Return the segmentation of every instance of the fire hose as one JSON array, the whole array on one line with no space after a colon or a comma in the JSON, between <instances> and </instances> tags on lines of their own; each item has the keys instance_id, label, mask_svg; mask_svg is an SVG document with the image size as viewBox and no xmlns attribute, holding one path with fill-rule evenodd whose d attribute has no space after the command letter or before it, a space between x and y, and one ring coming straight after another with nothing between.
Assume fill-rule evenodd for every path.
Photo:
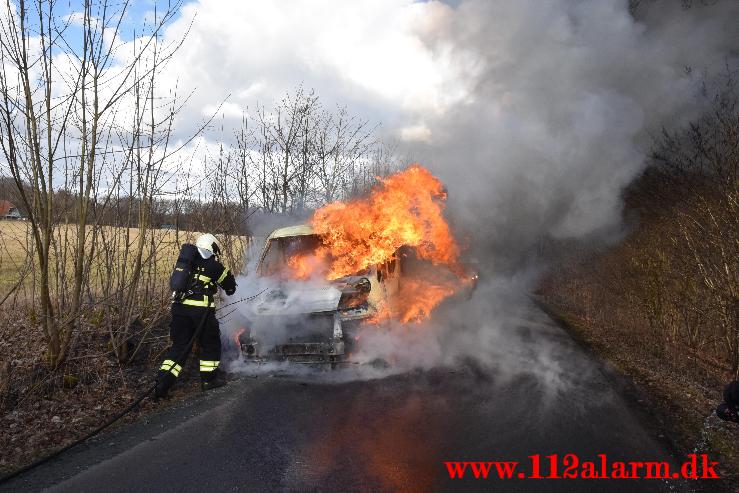
<instances>
[{"instance_id":1,"label":"fire hose","mask_svg":"<svg viewBox=\"0 0 739 493\"><path fill-rule=\"evenodd\" d=\"M154 391L157 384L153 383L128 406L91 432L56 451L29 464L18 469L7 475L0 478L0 485L5 483L59 456L65 452L83 443L97 435L104 430L127 415L133 410ZM180 361L190 351L195 341L199 336L204 326L211 309L207 308L195 332L186 347L176 360ZM231 305L253 299L265 291L258 293L258 294L235 301L218 308L216 311Z\"/></svg>"}]
</instances>

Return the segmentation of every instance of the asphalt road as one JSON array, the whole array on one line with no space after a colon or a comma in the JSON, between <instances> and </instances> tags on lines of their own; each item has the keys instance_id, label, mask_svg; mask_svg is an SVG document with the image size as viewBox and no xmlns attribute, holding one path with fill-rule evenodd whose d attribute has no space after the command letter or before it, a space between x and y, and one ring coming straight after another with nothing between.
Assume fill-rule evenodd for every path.
<instances>
[{"instance_id":1,"label":"asphalt road","mask_svg":"<svg viewBox=\"0 0 739 493\"><path fill-rule=\"evenodd\" d=\"M244 377L208 394L194 396L186 402L106 434L3 487L11 491L50 489L54 491L430 491L443 490L556 491L680 491L692 489L696 484L659 480L498 480L449 480L443 460L526 460L527 456L573 453L588 461L605 452L610 460L676 460L655 437L657 433L634 404L617 390L610 376L560 328L532 308L530 315L510 325L510 339L526 343L527 351L501 349L522 361L531 356L532 362L513 372L496 365L486 369L474 364L400 374L363 381L341 381L340 373L310 372L299 376L281 372Z\"/></svg>"}]
</instances>

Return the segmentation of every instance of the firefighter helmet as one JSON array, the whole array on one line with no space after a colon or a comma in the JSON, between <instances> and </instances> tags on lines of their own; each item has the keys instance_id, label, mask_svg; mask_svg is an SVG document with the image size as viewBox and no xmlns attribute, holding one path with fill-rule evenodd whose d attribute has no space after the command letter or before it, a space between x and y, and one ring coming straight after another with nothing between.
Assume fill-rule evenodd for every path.
<instances>
[{"instance_id":1,"label":"firefighter helmet","mask_svg":"<svg viewBox=\"0 0 739 493\"><path fill-rule=\"evenodd\" d=\"M218 241L214 235L210 234L204 234L199 236L196 242L196 246L201 256L205 259L210 258L213 254L218 255L220 254L220 247Z\"/></svg>"}]
</instances>

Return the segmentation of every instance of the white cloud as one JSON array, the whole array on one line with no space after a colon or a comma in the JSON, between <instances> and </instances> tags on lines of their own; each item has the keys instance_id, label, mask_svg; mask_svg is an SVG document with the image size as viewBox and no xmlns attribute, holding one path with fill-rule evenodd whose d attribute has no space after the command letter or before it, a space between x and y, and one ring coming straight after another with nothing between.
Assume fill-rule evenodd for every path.
<instances>
[{"instance_id":1,"label":"white cloud","mask_svg":"<svg viewBox=\"0 0 739 493\"><path fill-rule=\"evenodd\" d=\"M422 124L415 125L404 127L400 131L400 136L403 141L410 142L418 142L416 141L428 142L431 140L432 134L430 129L426 125Z\"/></svg>"},{"instance_id":2,"label":"white cloud","mask_svg":"<svg viewBox=\"0 0 739 493\"><path fill-rule=\"evenodd\" d=\"M212 103L205 104L202 109L202 117L209 118L214 115L221 115L226 118L234 120L238 124L245 113L244 108L234 103L226 101L219 105Z\"/></svg>"},{"instance_id":3,"label":"white cloud","mask_svg":"<svg viewBox=\"0 0 739 493\"><path fill-rule=\"evenodd\" d=\"M177 80L182 94L195 90L189 105L189 112L179 120L194 125L229 95L228 104L223 110L233 117L236 113L235 108L252 108L258 103L270 106L299 84L316 89L318 95L329 105L336 103L348 106L374 122L383 122L397 138L400 134L400 126L412 124L409 114L431 112L440 113L466 94L457 79L454 64L448 53L428 45L424 38L444 24L454 12L441 2L417 2L410 0L360 0L349 2L323 0L312 2L289 0L200 0L183 6L180 18L166 30L165 42L177 40L185 33L194 18L187 40L165 74L162 85L173 86Z\"/></svg>"}]
</instances>

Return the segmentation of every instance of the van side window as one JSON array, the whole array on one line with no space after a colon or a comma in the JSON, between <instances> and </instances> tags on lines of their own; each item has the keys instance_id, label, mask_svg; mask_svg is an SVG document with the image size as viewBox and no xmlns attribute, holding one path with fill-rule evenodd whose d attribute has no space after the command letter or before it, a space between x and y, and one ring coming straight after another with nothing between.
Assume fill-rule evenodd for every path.
<instances>
[{"instance_id":1,"label":"van side window","mask_svg":"<svg viewBox=\"0 0 739 493\"><path fill-rule=\"evenodd\" d=\"M272 239L269 243L261 264L261 275L266 276L271 276L278 273L284 263L284 253L281 245L278 239Z\"/></svg>"}]
</instances>

